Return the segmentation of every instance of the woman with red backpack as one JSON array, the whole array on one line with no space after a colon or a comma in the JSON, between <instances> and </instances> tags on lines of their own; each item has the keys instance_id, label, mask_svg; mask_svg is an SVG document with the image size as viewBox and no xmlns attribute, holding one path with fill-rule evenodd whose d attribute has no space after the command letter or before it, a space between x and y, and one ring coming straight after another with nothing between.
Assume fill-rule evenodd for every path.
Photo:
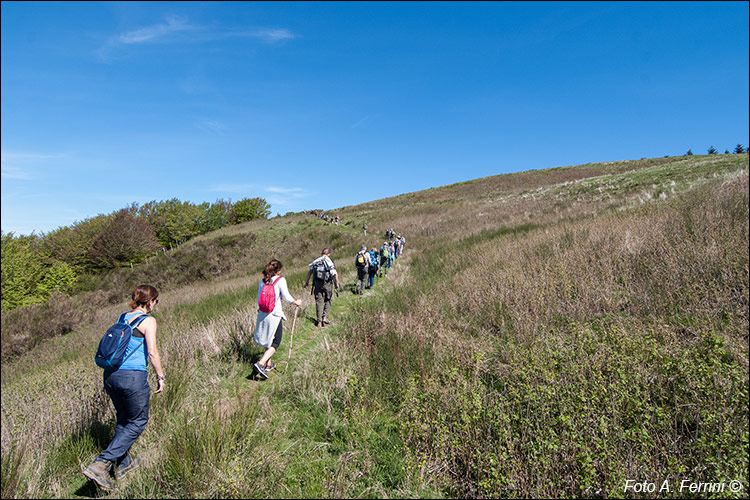
<instances>
[{"instance_id":1,"label":"woman with red backpack","mask_svg":"<svg viewBox=\"0 0 750 500\"><path fill-rule=\"evenodd\" d=\"M299 307L303 304L300 300L295 300L289 292L285 278L280 275L283 265L279 260L273 259L265 267L258 291L258 313L254 338L256 343L267 348L260 360L254 364L255 370L264 378L268 378L267 372L275 368L275 364L269 360L279 347L282 337L282 321L287 319L282 310L282 299Z\"/></svg>"}]
</instances>

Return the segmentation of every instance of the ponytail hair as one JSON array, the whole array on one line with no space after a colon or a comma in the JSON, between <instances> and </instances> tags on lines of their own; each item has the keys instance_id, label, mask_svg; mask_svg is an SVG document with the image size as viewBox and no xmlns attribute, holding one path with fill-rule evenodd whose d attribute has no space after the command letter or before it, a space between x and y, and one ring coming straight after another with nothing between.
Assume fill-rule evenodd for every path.
<instances>
[{"instance_id":1,"label":"ponytail hair","mask_svg":"<svg viewBox=\"0 0 750 500\"><path fill-rule=\"evenodd\" d=\"M159 294L155 287L148 285L138 285L132 293L132 301L129 306L134 309L140 306L144 306L150 310L149 306L151 301L157 299Z\"/></svg>"},{"instance_id":2,"label":"ponytail hair","mask_svg":"<svg viewBox=\"0 0 750 500\"><path fill-rule=\"evenodd\" d=\"M283 266L281 262L276 259L272 259L265 267L263 273L263 279L266 283L270 282L271 278L280 272Z\"/></svg>"}]
</instances>

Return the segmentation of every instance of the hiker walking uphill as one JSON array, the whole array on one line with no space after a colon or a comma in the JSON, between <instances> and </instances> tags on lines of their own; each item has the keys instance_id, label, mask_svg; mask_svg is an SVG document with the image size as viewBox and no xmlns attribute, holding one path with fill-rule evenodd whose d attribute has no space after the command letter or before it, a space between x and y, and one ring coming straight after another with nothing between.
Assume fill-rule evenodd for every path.
<instances>
[{"instance_id":1,"label":"hiker walking uphill","mask_svg":"<svg viewBox=\"0 0 750 500\"><path fill-rule=\"evenodd\" d=\"M313 292L315 297L317 318L315 324L317 326L325 326L330 323L329 318L334 289L338 290L339 286L339 278L335 268L335 264L330 257L330 249L324 248L320 257L314 260L309 266L309 270L303 287L307 288L311 276L313 276Z\"/></svg>"},{"instance_id":2,"label":"hiker walking uphill","mask_svg":"<svg viewBox=\"0 0 750 500\"><path fill-rule=\"evenodd\" d=\"M105 490L112 490L115 486L114 480L118 480L139 464L139 460L130 456L130 448L144 430L149 418L150 389L147 368L149 358L157 375L157 388L153 394L163 392L165 385L165 378L156 341L157 322L150 314L158 302L158 292L152 285L140 285L132 292L131 312L121 314L117 323L110 328L102 339L95 359L98 365L104 368L103 381L105 390L110 397L116 412L115 436L105 450L89 465L84 469L83 474ZM121 343L119 339L127 339L126 343Z\"/></svg>"},{"instance_id":3,"label":"hiker walking uphill","mask_svg":"<svg viewBox=\"0 0 750 500\"><path fill-rule=\"evenodd\" d=\"M272 259L265 267L258 291L258 303L259 307L254 338L255 343L267 348L260 360L254 364L254 368L263 378L268 379L267 372L275 368L275 364L269 360L276 351L281 343L283 330L282 321L287 319L283 312L281 299L298 307L302 305L301 300L295 300L288 291L286 279L280 275L283 264L276 259Z\"/></svg>"},{"instance_id":4,"label":"hiker walking uphill","mask_svg":"<svg viewBox=\"0 0 750 500\"><path fill-rule=\"evenodd\" d=\"M355 257L355 264L357 271L357 275L356 294L362 295L367 284L370 262L370 255L365 245L362 245L359 253Z\"/></svg>"},{"instance_id":5,"label":"hiker walking uphill","mask_svg":"<svg viewBox=\"0 0 750 500\"><path fill-rule=\"evenodd\" d=\"M380 266L380 276L382 277L383 275L387 276L390 265L390 253L388 241L384 241L383 245L380 249L380 260L379 258Z\"/></svg>"},{"instance_id":6,"label":"hiker walking uphill","mask_svg":"<svg viewBox=\"0 0 750 500\"><path fill-rule=\"evenodd\" d=\"M394 253L394 249L392 243L388 242L385 242L384 245L385 250L388 252L388 258L387 262L383 263L382 265L386 267L386 272L391 268L394 262L395 255Z\"/></svg>"},{"instance_id":7,"label":"hiker walking uphill","mask_svg":"<svg viewBox=\"0 0 750 500\"><path fill-rule=\"evenodd\" d=\"M374 281L378 271L379 263L379 256L378 251L374 248L372 248L369 253L370 257L370 262L368 270L368 284L367 288L370 289L374 286Z\"/></svg>"},{"instance_id":8,"label":"hiker walking uphill","mask_svg":"<svg viewBox=\"0 0 750 500\"><path fill-rule=\"evenodd\" d=\"M367 225L365 222L362 227L362 229L365 237L366 235L367 237Z\"/></svg>"}]
</instances>

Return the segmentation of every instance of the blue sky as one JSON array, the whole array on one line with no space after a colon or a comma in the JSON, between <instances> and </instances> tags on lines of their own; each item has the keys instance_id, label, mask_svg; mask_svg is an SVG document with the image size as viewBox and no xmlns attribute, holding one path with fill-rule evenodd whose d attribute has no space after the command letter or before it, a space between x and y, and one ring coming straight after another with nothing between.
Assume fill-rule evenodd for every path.
<instances>
[{"instance_id":1,"label":"blue sky","mask_svg":"<svg viewBox=\"0 0 750 500\"><path fill-rule=\"evenodd\" d=\"M135 203L175 198L196 203L260 196L271 202L273 214L315 208L330 209L495 174L586 163L705 152L713 144L720 152L748 142L748 2L459 2L374 3L232 2L1 2L2 230L18 234L41 233Z\"/></svg>"}]
</instances>

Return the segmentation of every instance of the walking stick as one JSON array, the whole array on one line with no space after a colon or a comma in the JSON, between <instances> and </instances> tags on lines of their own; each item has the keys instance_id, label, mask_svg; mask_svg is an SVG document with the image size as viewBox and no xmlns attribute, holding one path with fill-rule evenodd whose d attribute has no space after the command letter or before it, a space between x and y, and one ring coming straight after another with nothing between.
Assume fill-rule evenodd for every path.
<instances>
[{"instance_id":1,"label":"walking stick","mask_svg":"<svg viewBox=\"0 0 750 500\"><path fill-rule=\"evenodd\" d=\"M285 369L284 373L286 374L290 361L292 352L293 338L294 333L295 329L297 316L299 308L300 307L296 307L294 312L293 321L290 339L290 343L288 359Z\"/></svg>"}]
</instances>

